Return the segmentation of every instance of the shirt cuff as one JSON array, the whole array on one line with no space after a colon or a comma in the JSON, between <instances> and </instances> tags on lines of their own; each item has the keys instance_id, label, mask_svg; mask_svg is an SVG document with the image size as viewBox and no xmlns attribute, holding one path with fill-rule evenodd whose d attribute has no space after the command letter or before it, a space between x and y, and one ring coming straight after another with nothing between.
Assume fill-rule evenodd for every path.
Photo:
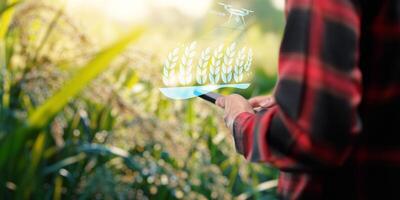
<instances>
[{"instance_id":1,"label":"shirt cuff","mask_svg":"<svg viewBox=\"0 0 400 200\"><path fill-rule=\"evenodd\" d=\"M243 112L236 117L234 122L233 125L233 134L235 145L236 151L246 157L249 152L249 148L253 144L248 143L252 141L248 139L253 137L252 136L254 127L254 123L256 115L252 113L247 112Z\"/></svg>"}]
</instances>

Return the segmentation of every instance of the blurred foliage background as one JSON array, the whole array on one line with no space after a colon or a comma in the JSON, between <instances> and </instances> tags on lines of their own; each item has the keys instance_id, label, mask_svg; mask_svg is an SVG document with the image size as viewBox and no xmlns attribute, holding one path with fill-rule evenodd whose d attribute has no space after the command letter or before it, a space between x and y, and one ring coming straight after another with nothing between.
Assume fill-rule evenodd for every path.
<instances>
[{"instance_id":1,"label":"blurred foliage background","mask_svg":"<svg viewBox=\"0 0 400 200\"><path fill-rule=\"evenodd\" d=\"M163 61L169 51L175 47L195 40L204 45L221 44L228 35L215 32L226 19L217 1L157 0L144 1L136 0L117 0L113 1L97 0L0 0L0 199L240 199L275 199L276 170L264 164L249 163L235 152L232 138L222 119L222 111L201 100L173 101L162 96L158 89L162 87L161 72ZM246 29L241 31L241 41L255 51L254 65L255 75L251 88L245 91L225 90L221 93L237 92L247 97L270 93L276 81L277 56L284 23L281 0L224 1L253 10L254 14L248 18Z\"/></svg>"}]
</instances>

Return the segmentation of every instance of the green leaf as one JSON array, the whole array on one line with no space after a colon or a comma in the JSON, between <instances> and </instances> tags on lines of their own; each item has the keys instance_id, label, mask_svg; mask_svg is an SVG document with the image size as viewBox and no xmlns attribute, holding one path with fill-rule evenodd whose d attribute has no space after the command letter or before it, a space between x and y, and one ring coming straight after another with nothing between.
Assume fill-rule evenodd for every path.
<instances>
[{"instance_id":1,"label":"green leaf","mask_svg":"<svg viewBox=\"0 0 400 200\"><path fill-rule=\"evenodd\" d=\"M54 173L63 168L76 163L86 158L87 157L86 154L82 153L79 153L79 154L66 158L50 166L45 168L42 173L44 176L49 174Z\"/></svg>"},{"instance_id":2,"label":"green leaf","mask_svg":"<svg viewBox=\"0 0 400 200\"><path fill-rule=\"evenodd\" d=\"M62 185L63 183L62 176L58 175L55 180L54 189L54 193L53 198L54 200L58 200L62 199L62 189L63 189Z\"/></svg>"},{"instance_id":3,"label":"green leaf","mask_svg":"<svg viewBox=\"0 0 400 200\"><path fill-rule=\"evenodd\" d=\"M37 179L38 174L36 173L40 162L41 161L44 149L45 149L46 133L42 132L38 136L35 141L33 146L32 151L30 167L26 170L24 178L18 189L18 195L22 195L23 199L28 199L33 189L33 183L38 180Z\"/></svg>"},{"instance_id":4,"label":"green leaf","mask_svg":"<svg viewBox=\"0 0 400 200\"><path fill-rule=\"evenodd\" d=\"M56 172L61 169L85 159L91 155L93 155L105 157L120 157L126 159L129 157L129 153L119 148L115 147L108 147L103 145L95 144L85 144L76 148L76 151L81 153L74 156L69 157L50 166L44 169L42 173L43 175L47 175Z\"/></svg>"},{"instance_id":5,"label":"green leaf","mask_svg":"<svg viewBox=\"0 0 400 200\"><path fill-rule=\"evenodd\" d=\"M129 153L128 152L124 150L113 146L109 147L102 145L92 143L94 144L87 144L83 145L80 147L78 149L79 152L84 152L88 154L93 154L97 155L110 156L116 157L127 158L129 157Z\"/></svg>"},{"instance_id":6,"label":"green leaf","mask_svg":"<svg viewBox=\"0 0 400 200\"><path fill-rule=\"evenodd\" d=\"M42 105L32 113L28 120L29 126L34 128L39 129L43 128L64 106L84 89L88 85L90 81L97 77L100 73L107 69L109 65L113 60L115 58L124 51L125 48L132 42L138 39L142 34L144 30L143 28L138 28L126 37L115 43L115 44L101 52L87 64L81 68L71 80L62 88Z\"/></svg>"},{"instance_id":7,"label":"green leaf","mask_svg":"<svg viewBox=\"0 0 400 200\"><path fill-rule=\"evenodd\" d=\"M254 195L260 192L272 189L277 187L278 183L278 180L271 180L264 182L256 186L253 190L243 193L236 197L236 199L248 199Z\"/></svg>"},{"instance_id":8,"label":"green leaf","mask_svg":"<svg viewBox=\"0 0 400 200\"><path fill-rule=\"evenodd\" d=\"M8 31L8 28L11 22L13 15L15 11L15 6L21 2L20 0L10 0L9 4L1 7L0 14L0 40L3 40Z\"/></svg>"}]
</instances>

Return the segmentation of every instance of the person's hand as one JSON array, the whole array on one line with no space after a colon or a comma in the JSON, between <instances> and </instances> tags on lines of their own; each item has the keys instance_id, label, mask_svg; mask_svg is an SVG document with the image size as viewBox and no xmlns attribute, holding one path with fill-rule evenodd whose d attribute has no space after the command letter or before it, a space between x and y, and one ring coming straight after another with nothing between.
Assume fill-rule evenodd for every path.
<instances>
[{"instance_id":1,"label":"person's hand","mask_svg":"<svg viewBox=\"0 0 400 200\"><path fill-rule=\"evenodd\" d=\"M254 108L269 108L275 105L276 103L274 98L272 97L274 96L256 96L258 97L254 97L250 99L249 100L249 104Z\"/></svg>"},{"instance_id":2,"label":"person's hand","mask_svg":"<svg viewBox=\"0 0 400 200\"><path fill-rule=\"evenodd\" d=\"M240 114L244 112L254 113L252 106L249 103L246 99L239 95L236 94L223 97L219 97L216 101L216 105L222 108L225 110L224 119L227 126L229 128L232 130L234 121L236 117Z\"/></svg>"}]
</instances>

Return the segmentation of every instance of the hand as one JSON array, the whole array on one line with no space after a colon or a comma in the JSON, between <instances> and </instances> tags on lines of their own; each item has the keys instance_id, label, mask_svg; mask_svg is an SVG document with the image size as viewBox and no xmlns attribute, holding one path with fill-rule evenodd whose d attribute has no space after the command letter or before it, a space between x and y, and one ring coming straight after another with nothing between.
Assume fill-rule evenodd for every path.
<instances>
[{"instance_id":1,"label":"hand","mask_svg":"<svg viewBox=\"0 0 400 200\"><path fill-rule=\"evenodd\" d=\"M236 117L240 114L244 112L254 113L252 106L249 103L246 99L239 95L236 94L223 97L219 97L216 101L216 105L217 105L225 110L224 119L226 124L228 128L233 129L233 124Z\"/></svg>"},{"instance_id":2,"label":"hand","mask_svg":"<svg viewBox=\"0 0 400 200\"><path fill-rule=\"evenodd\" d=\"M276 103L274 98L272 97L274 96L257 96L259 97L254 97L250 99L249 100L249 104L254 108L269 108L275 105Z\"/></svg>"}]
</instances>

